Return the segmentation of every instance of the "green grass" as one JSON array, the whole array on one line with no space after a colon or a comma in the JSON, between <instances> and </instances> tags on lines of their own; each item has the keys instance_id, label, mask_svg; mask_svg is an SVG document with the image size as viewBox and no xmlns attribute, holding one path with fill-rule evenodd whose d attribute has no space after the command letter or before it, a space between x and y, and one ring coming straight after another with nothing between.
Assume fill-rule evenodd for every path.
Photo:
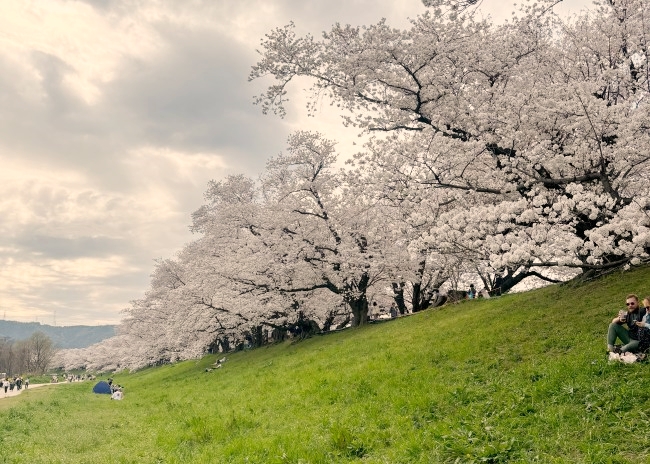
<instances>
[{"instance_id":1,"label":"green grass","mask_svg":"<svg viewBox=\"0 0 650 464\"><path fill-rule=\"evenodd\" d=\"M629 291L644 295L650 293L650 269L645 268L576 286L563 285L487 300L468 301L389 322L231 355L222 369L204 372L217 356L113 376L127 391L122 402L92 394L92 383L65 384L28 391L17 397L0 400L0 463L360 463L650 463L650 377L648 364L624 365L605 361L605 331Z\"/></svg>"}]
</instances>

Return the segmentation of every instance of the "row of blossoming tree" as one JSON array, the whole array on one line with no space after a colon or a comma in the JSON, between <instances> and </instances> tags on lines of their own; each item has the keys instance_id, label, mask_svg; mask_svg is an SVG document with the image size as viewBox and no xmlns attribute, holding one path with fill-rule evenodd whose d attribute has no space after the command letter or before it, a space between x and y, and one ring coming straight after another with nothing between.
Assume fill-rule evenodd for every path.
<instances>
[{"instance_id":1,"label":"row of blossoming tree","mask_svg":"<svg viewBox=\"0 0 650 464\"><path fill-rule=\"evenodd\" d=\"M230 350L245 341L254 345L292 330L298 332L364 324L373 301L393 298L402 311L417 311L433 304L434 288L452 287L470 273L488 289L498 286L505 291L530 278L555 281L577 276L588 277L648 260L650 249L650 114L650 80L647 56L650 30L650 8L644 0L609 0L568 21L552 14L556 0L527 5L503 25L478 18L473 1L428 0L432 10L412 21L409 30L397 30L382 22L368 27L335 26L320 39L296 35L292 24L272 31L262 42L259 62L253 67L250 78L275 80L256 100L263 110L283 116L293 81L311 81L308 110L313 113L325 98L340 110L343 125L356 127L367 141L358 154L346 154L346 168L340 168L334 142L317 133L297 132L289 138L287 151L270 160L259 180L236 175L209 185L205 204L194 213L192 226L198 237L175 258L158 261L148 292L128 309L118 337L88 350L67 352L67 363L96 368L135 367L199 356L208 349Z\"/></svg>"}]
</instances>

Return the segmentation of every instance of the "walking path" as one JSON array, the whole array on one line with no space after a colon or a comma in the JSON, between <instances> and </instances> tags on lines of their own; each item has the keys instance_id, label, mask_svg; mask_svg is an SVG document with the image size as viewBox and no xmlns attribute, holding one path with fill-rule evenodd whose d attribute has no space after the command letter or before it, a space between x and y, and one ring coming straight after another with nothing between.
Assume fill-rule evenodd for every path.
<instances>
[{"instance_id":1,"label":"walking path","mask_svg":"<svg viewBox=\"0 0 650 464\"><path fill-rule=\"evenodd\" d=\"M15 388L12 390L8 390L5 395L4 388L0 391L0 399L2 399L8 397L16 396L20 394L27 389L23 387L20 391ZM30 390L34 388L37 388L50 385L58 385L58 383L45 383L43 384L30 384L28 389L27 390Z\"/></svg>"}]
</instances>

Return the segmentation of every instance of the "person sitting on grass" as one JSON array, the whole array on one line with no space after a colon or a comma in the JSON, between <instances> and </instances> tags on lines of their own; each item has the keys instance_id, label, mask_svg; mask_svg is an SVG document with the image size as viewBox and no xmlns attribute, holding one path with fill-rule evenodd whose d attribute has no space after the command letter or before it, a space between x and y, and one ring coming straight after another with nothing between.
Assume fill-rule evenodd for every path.
<instances>
[{"instance_id":1,"label":"person sitting on grass","mask_svg":"<svg viewBox=\"0 0 650 464\"><path fill-rule=\"evenodd\" d=\"M646 312L641 321L637 321L636 324L639 328L639 352L643 352L647 351L650 347L650 296L646 296L643 300L643 305Z\"/></svg>"},{"instance_id":2,"label":"person sitting on grass","mask_svg":"<svg viewBox=\"0 0 650 464\"><path fill-rule=\"evenodd\" d=\"M627 311L623 310L619 311L619 315L613 319L608 328L607 339L607 352L622 353L629 352L636 353L639 349L640 327L635 323L643 320L646 313L646 308L640 309L638 296L634 294L629 294L626 298L626 303ZM615 343L617 338L622 342L622 346L616 346ZM627 328L623 327L625 324Z\"/></svg>"},{"instance_id":3,"label":"person sitting on grass","mask_svg":"<svg viewBox=\"0 0 650 464\"><path fill-rule=\"evenodd\" d=\"M122 387L120 386L119 386L112 392L111 396L111 400L122 400L124 396L123 393Z\"/></svg>"}]
</instances>

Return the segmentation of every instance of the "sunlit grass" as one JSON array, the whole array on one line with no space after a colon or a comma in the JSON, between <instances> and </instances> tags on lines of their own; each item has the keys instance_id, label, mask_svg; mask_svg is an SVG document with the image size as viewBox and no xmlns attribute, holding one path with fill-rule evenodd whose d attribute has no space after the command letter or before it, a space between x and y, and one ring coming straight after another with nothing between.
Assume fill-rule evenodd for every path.
<instances>
[{"instance_id":1,"label":"sunlit grass","mask_svg":"<svg viewBox=\"0 0 650 464\"><path fill-rule=\"evenodd\" d=\"M427 463L448 462L637 463L650 461L650 452L644 431L650 426L650 365L609 364L605 356L605 330L627 292L650 293L650 270L643 269L574 287L565 285L483 301L469 301L390 322L231 355L221 369L205 372L216 356L113 377L127 389L124 402L92 394L92 383L66 384L25 392L17 398L0 399L0 463L185 463L190 462L251 463ZM637 439L625 439L638 430Z\"/></svg>"}]
</instances>

